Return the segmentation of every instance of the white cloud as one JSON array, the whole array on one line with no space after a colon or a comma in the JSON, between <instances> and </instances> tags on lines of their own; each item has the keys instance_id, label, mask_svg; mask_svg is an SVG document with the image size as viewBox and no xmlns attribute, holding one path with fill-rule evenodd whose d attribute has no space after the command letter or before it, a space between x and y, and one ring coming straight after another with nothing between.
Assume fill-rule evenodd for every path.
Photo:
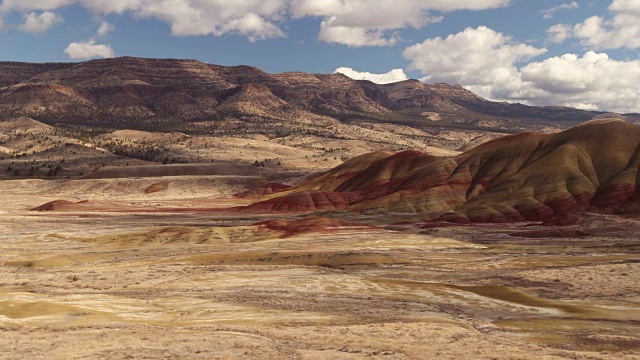
<instances>
[{"instance_id":1,"label":"white cloud","mask_svg":"<svg viewBox=\"0 0 640 360\"><path fill-rule=\"evenodd\" d=\"M354 46L383 46L396 44L398 38L393 32L407 27L420 28L443 19L441 13L462 10L481 10L507 6L510 0L311 0L103 0L42 0L36 1L14 0L3 0L0 4L0 14L9 12L50 11L73 5L82 6L97 15L120 14L128 13L137 18L152 18L161 20L170 25L172 34L179 36L210 35L219 36L230 33L246 36L250 41L286 36L279 25L287 18L319 17L323 19L319 36L320 40Z\"/></svg>"},{"instance_id":2,"label":"white cloud","mask_svg":"<svg viewBox=\"0 0 640 360\"><path fill-rule=\"evenodd\" d=\"M515 42L511 38L485 27L467 29L462 32L445 38L434 38L405 49L404 56L411 61L410 69L421 71L425 76L422 81L457 83L486 98L504 101L517 101L537 105L555 105L623 112L637 112L640 108L640 60L628 61L617 61L612 59L605 53L588 52L582 57L572 54L521 64L545 53L546 50Z\"/></svg>"},{"instance_id":3,"label":"white cloud","mask_svg":"<svg viewBox=\"0 0 640 360\"><path fill-rule=\"evenodd\" d=\"M507 36L485 27L470 28L444 39L440 38L429 39L420 44L409 47L404 51L404 57L411 61L410 69L421 71L425 76L422 81L457 83L484 97L495 100L524 102L534 105L554 105L575 107L592 110L627 112L639 112L640 105L640 60L624 61L613 60L607 54L590 51L581 56L570 54L550 58L521 65L522 61L544 54L546 50L515 42Z\"/></svg>"},{"instance_id":4,"label":"white cloud","mask_svg":"<svg viewBox=\"0 0 640 360\"><path fill-rule=\"evenodd\" d=\"M109 33L115 30L115 27L111 24L103 20L100 24L96 34L98 38L99 37L103 37L107 35Z\"/></svg>"},{"instance_id":5,"label":"white cloud","mask_svg":"<svg viewBox=\"0 0 640 360\"><path fill-rule=\"evenodd\" d=\"M0 6L0 12L12 12L10 11L27 12L37 10L42 10L46 11L59 9L64 7L78 4L96 13L106 14L111 13L121 13L128 10L133 10L148 0L36 0L3 0Z\"/></svg>"},{"instance_id":6,"label":"white cloud","mask_svg":"<svg viewBox=\"0 0 640 360\"><path fill-rule=\"evenodd\" d=\"M399 28L407 25L418 27L425 24L425 16L430 11L436 11L449 12L459 10L482 10L507 6L511 0L415 0L411 1L393 0L326 0L322 1L312 0L291 0L294 17L315 16L327 17L334 16L341 17L341 21L352 23L356 26L361 26L365 24L381 28Z\"/></svg>"},{"instance_id":7,"label":"white cloud","mask_svg":"<svg viewBox=\"0 0 640 360\"><path fill-rule=\"evenodd\" d=\"M511 38L489 28L481 26L477 28L468 28L457 34L450 35L446 38L437 37L412 46L405 49L403 56L410 61L409 69L421 71L425 76L424 81L433 82L444 82L464 85L480 95L488 98L497 99L513 98L526 99L535 96L522 83L516 64L545 53L547 49L541 49L525 44L514 42Z\"/></svg>"},{"instance_id":8,"label":"white cloud","mask_svg":"<svg viewBox=\"0 0 640 360\"><path fill-rule=\"evenodd\" d=\"M83 60L94 58L110 58L115 56L115 51L110 45L100 44L96 44L96 39L106 36L110 32L115 30L115 27L108 22L102 21L99 26L95 36L87 41L79 42L74 42L68 45L64 52L68 56L72 59Z\"/></svg>"},{"instance_id":9,"label":"white cloud","mask_svg":"<svg viewBox=\"0 0 640 360\"><path fill-rule=\"evenodd\" d=\"M558 43L559 44L564 42L568 39L572 37L573 33L571 26L564 24L558 24L550 27L547 31L548 36L548 40L554 43Z\"/></svg>"},{"instance_id":10,"label":"white cloud","mask_svg":"<svg viewBox=\"0 0 640 360\"><path fill-rule=\"evenodd\" d=\"M24 15L24 23L19 26L20 30L25 32L36 33L42 33L48 30L54 26L63 22L63 18L59 15L50 11L46 11L38 15L34 12L31 12Z\"/></svg>"},{"instance_id":11,"label":"white cloud","mask_svg":"<svg viewBox=\"0 0 640 360\"><path fill-rule=\"evenodd\" d=\"M230 32L234 32L247 37L252 42L269 38L285 37L285 33L277 26L272 23L255 14L251 13L242 18L233 20L224 25L219 33L219 35Z\"/></svg>"},{"instance_id":12,"label":"white cloud","mask_svg":"<svg viewBox=\"0 0 640 360\"><path fill-rule=\"evenodd\" d=\"M612 11L619 13L624 12L638 16L640 16L640 3L636 0L613 0L613 1L609 8Z\"/></svg>"},{"instance_id":13,"label":"white cloud","mask_svg":"<svg viewBox=\"0 0 640 360\"><path fill-rule=\"evenodd\" d=\"M408 1L386 0L328 0L324 1L308 0L292 0L291 11L294 17L299 18L310 16L323 17L319 38L321 41L338 43L353 47L370 46L389 46L397 43L398 37L393 31L410 27L421 28L429 24L439 22L444 18L432 12L448 12L458 10L480 10L499 7L508 5L509 0L422 0Z\"/></svg>"},{"instance_id":14,"label":"white cloud","mask_svg":"<svg viewBox=\"0 0 640 360\"><path fill-rule=\"evenodd\" d=\"M344 67L340 67L333 72L336 73L340 73L345 75L355 80L368 80L378 84L384 84L393 83L409 79L405 72L401 69L394 69L384 74L375 74L367 72L360 72L355 70L351 68Z\"/></svg>"},{"instance_id":15,"label":"white cloud","mask_svg":"<svg viewBox=\"0 0 640 360\"><path fill-rule=\"evenodd\" d=\"M431 23L434 19L429 15L428 10L423 1L402 2L383 0L373 2L368 0L360 1L349 0L343 1L332 1L322 2L307 0L294 1L293 13L295 17L310 16L316 16L323 17L333 25L349 28L357 28L369 30L390 30L408 27L419 28Z\"/></svg>"},{"instance_id":16,"label":"white cloud","mask_svg":"<svg viewBox=\"0 0 640 360\"><path fill-rule=\"evenodd\" d=\"M63 52L72 59L77 60L84 60L94 58L110 58L115 56L115 52L109 45L101 44L95 44L95 40L91 40L84 42L76 42L69 44L67 48Z\"/></svg>"},{"instance_id":17,"label":"white cloud","mask_svg":"<svg viewBox=\"0 0 640 360\"><path fill-rule=\"evenodd\" d=\"M287 8L287 0L252 0L236 1L214 0L139 0L137 6L133 6L132 9L137 17L160 19L168 23L173 34L179 36L206 35L214 35L219 36L229 33L236 33L247 37L251 40L255 40L285 36L277 24L285 16Z\"/></svg>"},{"instance_id":18,"label":"white cloud","mask_svg":"<svg viewBox=\"0 0 640 360\"><path fill-rule=\"evenodd\" d=\"M575 9L579 8L579 4L575 1L571 1L573 2L563 4L547 9L541 11L542 14L545 19L552 19L556 11L563 10L568 10Z\"/></svg>"},{"instance_id":19,"label":"white cloud","mask_svg":"<svg viewBox=\"0 0 640 360\"><path fill-rule=\"evenodd\" d=\"M239 1L217 0L42 0L36 1L14 0L3 0L0 4L0 13L19 12L25 12L37 10L54 10L73 5L79 5L98 15L118 14L129 13L136 18L153 18L161 20L169 24L173 34L179 36L208 35L212 34L218 36L230 33L237 33L247 37L251 40L255 40L273 37L280 37L284 35L277 23L285 17L291 0L247 0Z\"/></svg>"},{"instance_id":20,"label":"white cloud","mask_svg":"<svg viewBox=\"0 0 640 360\"><path fill-rule=\"evenodd\" d=\"M564 27L562 35L556 32L551 34L551 39L564 40L570 37L580 39L581 44L587 48L592 49L609 49L628 48L635 49L640 48L640 0L613 0L608 9L611 15L607 18L599 16L593 16L586 19L581 23L575 25L572 29ZM557 27L566 25L556 25Z\"/></svg>"},{"instance_id":21,"label":"white cloud","mask_svg":"<svg viewBox=\"0 0 640 360\"><path fill-rule=\"evenodd\" d=\"M121 14L127 11L136 10L145 3L150 2L147 0L49 0L51 1L70 2L78 3L95 13L102 15L115 13L117 14Z\"/></svg>"},{"instance_id":22,"label":"white cloud","mask_svg":"<svg viewBox=\"0 0 640 360\"><path fill-rule=\"evenodd\" d=\"M580 57L574 54L568 54L558 57L553 57L540 62L531 63L521 69L523 81L531 83L538 89L544 92L535 102L539 103L550 103L559 99L562 105L592 109L609 110L623 112L636 112L640 110L640 60L630 61L617 61L610 58L607 54L590 51Z\"/></svg>"},{"instance_id":23,"label":"white cloud","mask_svg":"<svg viewBox=\"0 0 640 360\"><path fill-rule=\"evenodd\" d=\"M322 41L332 43L339 43L351 47L374 46L391 46L397 44L398 38L393 35L386 37L384 32L379 30L373 30L360 27L354 27L334 25L336 18L332 16L332 18L322 21L321 28L318 38Z\"/></svg>"}]
</instances>

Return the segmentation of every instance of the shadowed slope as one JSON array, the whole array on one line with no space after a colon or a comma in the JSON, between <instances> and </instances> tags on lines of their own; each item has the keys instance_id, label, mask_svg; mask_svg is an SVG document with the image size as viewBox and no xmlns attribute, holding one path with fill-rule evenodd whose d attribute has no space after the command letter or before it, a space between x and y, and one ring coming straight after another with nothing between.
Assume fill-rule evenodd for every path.
<instances>
[{"instance_id":1,"label":"shadowed slope","mask_svg":"<svg viewBox=\"0 0 640 360\"><path fill-rule=\"evenodd\" d=\"M640 179L638 175L640 164L640 127L621 121L608 119L593 121L555 135L528 133L509 136L491 141L458 156L446 158L430 156L416 151L406 151L398 153L380 152L359 157L294 188L272 194L243 210L252 211L280 211L307 212L345 209L355 211L410 213L425 213L428 219L440 219L459 222L488 222L539 221L570 222L572 214L583 210L622 214L631 214L640 212Z\"/></svg>"}]
</instances>

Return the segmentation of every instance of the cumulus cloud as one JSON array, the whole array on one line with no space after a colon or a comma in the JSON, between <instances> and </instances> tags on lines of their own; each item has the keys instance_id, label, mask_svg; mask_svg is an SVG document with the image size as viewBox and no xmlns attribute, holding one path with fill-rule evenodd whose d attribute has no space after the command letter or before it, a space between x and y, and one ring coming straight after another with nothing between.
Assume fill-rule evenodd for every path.
<instances>
[{"instance_id":1,"label":"cumulus cloud","mask_svg":"<svg viewBox=\"0 0 640 360\"><path fill-rule=\"evenodd\" d=\"M564 42L571 37L572 37L573 33L571 26L564 24L559 24L551 26L547 31L548 40L554 43L558 43L559 44Z\"/></svg>"},{"instance_id":2,"label":"cumulus cloud","mask_svg":"<svg viewBox=\"0 0 640 360\"><path fill-rule=\"evenodd\" d=\"M404 49L403 56L410 61L409 69L421 71L425 76L423 80L429 82L445 82L463 85L482 96L493 99L527 99L536 96L536 92L523 84L516 64L546 53L546 49L515 42L509 37L486 27L481 26L477 28L468 28L457 34L452 34L445 38L436 37Z\"/></svg>"},{"instance_id":3,"label":"cumulus cloud","mask_svg":"<svg viewBox=\"0 0 640 360\"><path fill-rule=\"evenodd\" d=\"M321 29L318 38L322 41L332 43L339 43L351 47L374 46L391 46L397 44L398 38L394 35L386 37L383 31L377 30L373 30L360 27L353 27L337 25L333 25L337 18L333 17L327 20L326 20L321 23Z\"/></svg>"},{"instance_id":4,"label":"cumulus cloud","mask_svg":"<svg viewBox=\"0 0 640 360\"><path fill-rule=\"evenodd\" d=\"M157 18L170 24L172 33L179 36L202 35L214 35L219 36L229 33L236 33L246 36L251 40L255 40L283 36L284 34L277 24L285 15L288 4L287 0L248 0L242 1L206 0L139 0L133 10L137 16L142 17Z\"/></svg>"},{"instance_id":5,"label":"cumulus cloud","mask_svg":"<svg viewBox=\"0 0 640 360\"><path fill-rule=\"evenodd\" d=\"M531 84L544 93L535 102L542 103L548 103L561 98L561 105L572 106L590 109L610 110L622 112L636 112L640 110L640 60L630 61L617 61L610 58L607 54L590 51L581 57L574 54L568 54L558 57L553 57L542 61L529 64L521 68L522 80Z\"/></svg>"},{"instance_id":6,"label":"cumulus cloud","mask_svg":"<svg viewBox=\"0 0 640 360\"><path fill-rule=\"evenodd\" d=\"M115 51L110 45L102 44L96 44L97 39L105 36L110 32L115 30L115 27L108 22L102 21L99 26L94 37L86 41L78 42L74 42L68 45L64 52L69 58L76 60L83 60L95 58L110 58L115 56Z\"/></svg>"},{"instance_id":7,"label":"cumulus cloud","mask_svg":"<svg viewBox=\"0 0 640 360\"><path fill-rule=\"evenodd\" d=\"M401 69L393 69L387 73L381 74L377 74L366 72L360 72L348 67L340 67L333 72L336 73L340 73L345 75L355 80L368 80L378 84L384 84L393 83L409 79L405 72Z\"/></svg>"},{"instance_id":8,"label":"cumulus cloud","mask_svg":"<svg viewBox=\"0 0 640 360\"><path fill-rule=\"evenodd\" d=\"M45 11L44 13L38 14L34 12L30 12L24 15L24 23L19 26L19 29L25 32L36 33L42 33L48 30L54 26L63 22L63 18L59 15L53 12L49 11Z\"/></svg>"},{"instance_id":9,"label":"cumulus cloud","mask_svg":"<svg viewBox=\"0 0 640 360\"><path fill-rule=\"evenodd\" d=\"M103 21L100 24L96 34L98 38L99 37L103 37L107 35L109 33L115 30L115 27L111 24L107 22Z\"/></svg>"},{"instance_id":10,"label":"cumulus cloud","mask_svg":"<svg viewBox=\"0 0 640 360\"><path fill-rule=\"evenodd\" d=\"M221 35L225 33L234 32L247 37L252 42L269 38L285 37L285 33L277 26L272 23L255 14L251 13L239 19L235 19L227 23L218 31L213 33L217 35Z\"/></svg>"},{"instance_id":11,"label":"cumulus cloud","mask_svg":"<svg viewBox=\"0 0 640 360\"><path fill-rule=\"evenodd\" d=\"M385 0L328 0L324 1L306 0L292 0L291 10L294 17L300 18L309 16L324 17L319 36L320 41L338 43L353 47L370 46L389 46L397 43L398 37L393 31L405 28L421 28L429 24L439 22L444 18L435 12L448 12L458 10L481 10L499 7L508 5L509 0L423 0L407 1Z\"/></svg>"},{"instance_id":12,"label":"cumulus cloud","mask_svg":"<svg viewBox=\"0 0 640 360\"><path fill-rule=\"evenodd\" d=\"M559 36L557 32L551 34L551 38L559 42L563 41L571 37L579 39L582 45L591 49L609 49L628 48L635 49L640 48L640 1L636 0L613 0L608 9L610 13L610 17L593 16L586 19L581 23L577 24L571 28L563 28L564 32ZM558 30L557 26L565 26L563 25L556 25L548 30L551 31Z\"/></svg>"},{"instance_id":13,"label":"cumulus cloud","mask_svg":"<svg viewBox=\"0 0 640 360\"><path fill-rule=\"evenodd\" d=\"M90 40L85 42L76 42L69 44L67 48L63 52L72 59L77 60L83 60L95 58L110 58L115 56L115 52L109 45L101 44L96 44L94 40Z\"/></svg>"},{"instance_id":14,"label":"cumulus cloud","mask_svg":"<svg viewBox=\"0 0 640 360\"><path fill-rule=\"evenodd\" d=\"M246 36L251 41L286 36L280 26L283 21L289 18L317 17L323 19L318 38L322 41L344 44L350 46L386 46L395 44L398 38L393 31L410 27L419 28L442 20L442 14L458 10L481 10L507 6L511 0L324 0L247 0L239 1L217 0L45 0L35 1L13 0L3 0L0 5L0 14L10 12L50 11L73 5L82 6L97 15L120 14L128 13L137 18L153 18L166 22L171 28L171 32L178 36L211 35L219 36L230 33Z\"/></svg>"},{"instance_id":15,"label":"cumulus cloud","mask_svg":"<svg viewBox=\"0 0 640 360\"><path fill-rule=\"evenodd\" d=\"M27 12L37 10L49 11L73 5L80 5L96 13L100 13L104 14L111 13L121 13L125 11L134 9L147 0L40 0L36 1L18 0L3 0L0 6L0 12L12 12L10 11Z\"/></svg>"},{"instance_id":16,"label":"cumulus cloud","mask_svg":"<svg viewBox=\"0 0 640 360\"><path fill-rule=\"evenodd\" d=\"M411 61L409 69L421 71L424 75L423 81L457 83L486 98L503 101L517 101L535 105L549 105L568 106L594 110L625 112L638 112L640 108L640 60L628 61L618 61L610 58L607 54L590 51L582 56L571 54L534 61L534 57L544 54L546 50L515 42L511 38L485 27L467 29L460 33L443 38L428 39L422 43L407 48L404 52L404 57Z\"/></svg>"},{"instance_id":17,"label":"cumulus cloud","mask_svg":"<svg viewBox=\"0 0 640 360\"><path fill-rule=\"evenodd\" d=\"M579 8L579 4L575 1L571 1L573 2L563 4L547 9L541 11L542 14L545 19L552 19L555 13L560 10L568 10L575 9Z\"/></svg>"},{"instance_id":18,"label":"cumulus cloud","mask_svg":"<svg viewBox=\"0 0 640 360\"><path fill-rule=\"evenodd\" d=\"M174 35L181 36L204 35L223 35L229 33L236 33L247 37L253 41L266 38L279 37L284 35L277 23L284 19L292 0L248 0L238 1L216 0L45 0L35 1L13 0L3 0L0 4L0 13L19 12L26 12L38 10L50 11L73 5L79 5L98 15L119 14L128 13L137 18L152 18L161 20L169 24Z\"/></svg>"}]
</instances>

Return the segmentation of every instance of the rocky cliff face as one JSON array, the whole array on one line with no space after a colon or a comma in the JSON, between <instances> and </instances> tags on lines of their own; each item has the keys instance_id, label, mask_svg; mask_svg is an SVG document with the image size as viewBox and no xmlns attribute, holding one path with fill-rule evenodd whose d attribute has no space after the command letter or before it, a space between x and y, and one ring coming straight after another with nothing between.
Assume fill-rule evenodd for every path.
<instances>
[{"instance_id":1,"label":"rocky cliff face","mask_svg":"<svg viewBox=\"0 0 640 360\"><path fill-rule=\"evenodd\" d=\"M428 126L433 117L425 117L424 112L435 113L441 124L449 123L478 124L482 122L499 126L514 119L527 125L549 122L572 124L592 119L601 113L565 108L530 107L523 105L489 102L460 87L444 84L425 85L415 79L387 85L379 85L366 81L356 81L340 74L327 75L300 73L269 74L259 69L247 66L224 67L191 60L116 58L76 63L44 64L0 63L0 119L21 116L29 116L48 123L91 125L113 127L153 127L155 123L200 121L249 116L276 117L299 116L294 110L302 110L346 121L354 120L400 122L417 127Z\"/></svg>"}]
</instances>

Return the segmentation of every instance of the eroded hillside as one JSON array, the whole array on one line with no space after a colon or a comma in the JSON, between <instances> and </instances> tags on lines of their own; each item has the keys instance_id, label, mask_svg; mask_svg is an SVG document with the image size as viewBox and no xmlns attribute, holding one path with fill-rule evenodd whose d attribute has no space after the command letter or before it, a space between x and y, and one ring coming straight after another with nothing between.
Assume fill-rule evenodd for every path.
<instances>
[{"instance_id":1,"label":"eroded hillside","mask_svg":"<svg viewBox=\"0 0 640 360\"><path fill-rule=\"evenodd\" d=\"M297 186L270 194L242 211L276 211L297 213L344 210L372 213L418 213L428 220L442 220L465 223L541 221L558 223L575 221L574 214L583 211L623 214L638 214L640 210L640 127L619 120L605 119L592 121L557 134L524 133L495 139L459 155L451 157L437 157L416 151L392 152L377 152L357 158Z\"/></svg>"},{"instance_id":2,"label":"eroded hillside","mask_svg":"<svg viewBox=\"0 0 640 360\"><path fill-rule=\"evenodd\" d=\"M319 116L347 123L366 122L402 124L417 128L457 128L461 126L479 129L539 130L554 124L574 125L601 115L602 113L555 107L536 107L487 101L456 85L422 83L414 79L387 85L378 85L368 81L355 81L339 73L330 75L299 73L269 74L257 68L246 66L225 67L191 60L157 59L143 59L126 57L65 64L40 64L0 63L0 118L27 116L53 124L68 124L116 128L134 128L143 130L200 132L215 126L215 122L255 117L285 122L284 132L295 119L316 121Z\"/></svg>"}]
</instances>

